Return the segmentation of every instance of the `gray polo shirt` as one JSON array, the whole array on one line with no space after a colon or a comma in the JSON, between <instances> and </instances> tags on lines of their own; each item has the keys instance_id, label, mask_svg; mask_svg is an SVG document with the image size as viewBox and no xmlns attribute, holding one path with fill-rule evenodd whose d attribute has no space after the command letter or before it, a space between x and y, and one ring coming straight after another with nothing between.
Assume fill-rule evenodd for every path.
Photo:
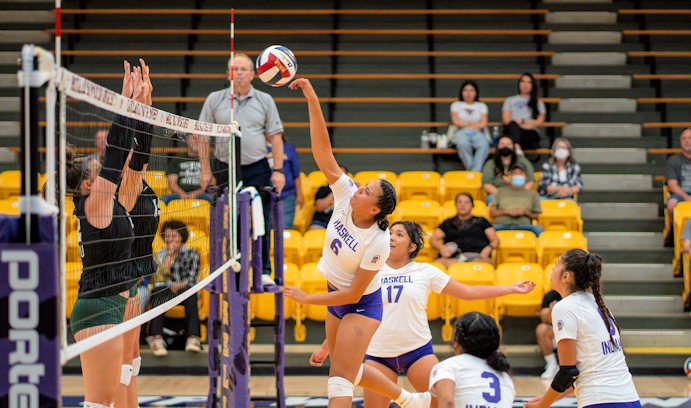
<instances>
[{"instance_id":1,"label":"gray polo shirt","mask_svg":"<svg viewBox=\"0 0 691 408\"><path fill-rule=\"evenodd\" d=\"M270 136L284 131L275 102L270 95L251 87L247 96L240 99L235 94L234 107L234 119L238 122L242 133L241 144L241 165L249 165L266 158L268 152L266 135ZM230 88L211 93L207 98L203 106L199 119L200 121L221 124L230 124L231 109ZM229 152L227 143L220 143L216 140L215 157L224 163L228 163Z\"/></svg>"}]
</instances>

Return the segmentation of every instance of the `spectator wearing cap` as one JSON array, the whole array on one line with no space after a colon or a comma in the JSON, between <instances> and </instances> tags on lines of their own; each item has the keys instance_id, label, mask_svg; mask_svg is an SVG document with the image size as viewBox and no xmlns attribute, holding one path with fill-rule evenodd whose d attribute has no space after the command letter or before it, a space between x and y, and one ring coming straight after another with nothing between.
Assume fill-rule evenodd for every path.
<instances>
[{"instance_id":1,"label":"spectator wearing cap","mask_svg":"<svg viewBox=\"0 0 691 408\"><path fill-rule=\"evenodd\" d=\"M552 145L552 155L550 159L542 165L538 187L538 191L542 200L561 199L574 200L574 195L579 193L582 189L581 170L573 157L573 153L571 145L567 139L563 138L557 138Z\"/></svg>"},{"instance_id":2,"label":"spectator wearing cap","mask_svg":"<svg viewBox=\"0 0 691 408\"><path fill-rule=\"evenodd\" d=\"M485 163L482 170L482 180L483 190L487 193L486 204L490 203L498 188L507 186L508 173L510 169L514 164L519 163L523 165L528 172L528 176L526 182L526 188L531 189L535 183L533 166L525 157L516 155L514 142L509 136L503 136L498 140L496 149L492 158Z\"/></svg>"},{"instance_id":3,"label":"spectator wearing cap","mask_svg":"<svg viewBox=\"0 0 691 408\"><path fill-rule=\"evenodd\" d=\"M691 128L687 128L682 131L680 135L680 140L681 152L673 155L667 159L665 171L665 181L671 195L668 198L666 204L668 216L673 225L673 214L675 206L682 201L691 201ZM666 237L666 245L672 246L673 233Z\"/></svg>"},{"instance_id":4,"label":"spectator wearing cap","mask_svg":"<svg viewBox=\"0 0 691 408\"><path fill-rule=\"evenodd\" d=\"M540 198L537 191L527 188L526 183L528 173L524 164L516 163L510 168L509 175L506 179L508 186L498 188L490 204L490 216L494 218L494 227L496 231L507 230L516 230L531 231L537 236L544 232L544 228L540 226L532 224L532 221L537 219L541 211Z\"/></svg>"}]
</instances>

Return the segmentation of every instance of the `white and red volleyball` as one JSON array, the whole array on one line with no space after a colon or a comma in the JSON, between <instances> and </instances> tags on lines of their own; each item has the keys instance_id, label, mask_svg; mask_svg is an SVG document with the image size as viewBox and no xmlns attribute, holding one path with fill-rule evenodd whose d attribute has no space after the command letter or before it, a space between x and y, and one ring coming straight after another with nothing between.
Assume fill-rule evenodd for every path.
<instances>
[{"instance_id":1,"label":"white and red volleyball","mask_svg":"<svg viewBox=\"0 0 691 408\"><path fill-rule=\"evenodd\" d=\"M291 50L281 45L273 45L262 51L258 57L256 63L256 71L261 81L269 85L276 87L284 85L291 81L297 71L297 64L295 56Z\"/></svg>"}]
</instances>

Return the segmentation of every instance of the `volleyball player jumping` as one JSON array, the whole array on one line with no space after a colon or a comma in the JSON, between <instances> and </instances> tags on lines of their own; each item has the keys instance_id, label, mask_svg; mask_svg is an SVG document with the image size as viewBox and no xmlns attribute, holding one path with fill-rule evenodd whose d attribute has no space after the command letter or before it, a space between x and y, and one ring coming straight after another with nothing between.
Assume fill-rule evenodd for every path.
<instances>
[{"instance_id":1,"label":"volleyball player jumping","mask_svg":"<svg viewBox=\"0 0 691 408\"><path fill-rule=\"evenodd\" d=\"M602 258L598 255L589 253L580 249L572 249L563 254L559 259L551 274L551 287L564 298L556 304L552 311L553 328L557 345L560 367L550 387L544 395L535 398L524 404L526 408L549 407L557 399L575 392L578 407L627 408L640 408L641 404L624 356L619 329L611 313L605 305L600 292L600 283Z\"/></svg>"},{"instance_id":2,"label":"volleyball player jumping","mask_svg":"<svg viewBox=\"0 0 691 408\"><path fill-rule=\"evenodd\" d=\"M315 161L329 183L334 195L334 209L326 231L325 244L318 269L328 282L328 294L306 294L298 287L286 287L284 295L299 303L328 306L325 328L332 360L328 383L329 408L351 408L354 384L358 382L361 363L370 341L382 320L382 305L380 283L377 275L389 256L389 235L387 215L392 213L396 204L396 194L392 185L384 180L371 181L358 188L355 184L340 168L334 157L319 100L309 81L305 79L297 79L288 86L294 90L300 88L307 99L309 112L311 145ZM397 401L400 405L411 406L412 401L419 401L419 405L424 404L422 396L402 391Z\"/></svg>"}]
</instances>

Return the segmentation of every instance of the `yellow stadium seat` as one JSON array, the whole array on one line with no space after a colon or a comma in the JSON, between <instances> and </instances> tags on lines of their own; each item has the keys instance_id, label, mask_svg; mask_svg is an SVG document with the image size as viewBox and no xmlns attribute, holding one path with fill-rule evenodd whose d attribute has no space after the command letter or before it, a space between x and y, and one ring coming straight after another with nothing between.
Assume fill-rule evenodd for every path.
<instances>
[{"instance_id":1,"label":"yellow stadium seat","mask_svg":"<svg viewBox=\"0 0 691 408\"><path fill-rule=\"evenodd\" d=\"M299 231L302 235L306 232L313 219L314 214L316 210L314 196L313 196L311 201L306 201L301 209L296 208L295 216L293 224L293 229Z\"/></svg>"},{"instance_id":2,"label":"yellow stadium seat","mask_svg":"<svg viewBox=\"0 0 691 408\"><path fill-rule=\"evenodd\" d=\"M66 293L65 297L66 303L66 317L69 319L75 303L77 299L79 286L78 284L82 271L82 264L80 260L79 262L65 262L66 288Z\"/></svg>"},{"instance_id":3,"label":"yellow stadium seat","mask_svg":"<svg viewBox=\"0 0 691 408\"><path fill-rule=\"evenodd\" d=\"M504 296L497 299L498 316L508 315L513 316L533 316L539 312L543 295L543 270L540 265L533 263L505 263L499 265L496 270L495 277L495 285L511 285L518 281L527 280L531 280L536 283L535 287L529 294L516 294Z\"/></svg>"},{"instance_id":4,"label":"yellow stadium seat","mask_svg":"<svg viewBox=\"0 0 691 408\"><path fill-rule=\"evenodd\" d=\"M166 207L166 214L162 217L166 220L179 220L185 223L189 229L195 228L208 233L209 228L210 210L210 202L203 200L173 200Z\"/></svg>"},{"instance_id":5,"label":"yellow stadium seat","mask_svg":"<svg viewBox=\"0 0 691 408\"><path fill-rule=\"evenodd\" d=\"M370 181L380 179L389 181L393 186L397 194L397 197L400 196L400 187L398 177L395 173L388 171L362 171L355 174L354 181L363 185Z\"/></svg>"},{"instance_id":6,"label":"yellow stadium seat","mask_svg":"<svg viewBox=\"0 0 691 408\"><path fill-rule=\"evenodd\" d=\"M284 230L283 234L284 250L284 262L287 264L296 264L299 268L302 264L302 248L301 250L302 235L299 231L291 230ZM271 253L273 257L274 248L272 244ZM273 229L272 232L272 239L273 237Z\"/></svg>"},{"instance_id":7,"label":"yellow stadium seat","mask_svg":"<svg viewBox=\"0 0 691 408\"><path fill-rule=\"evenodd\" d=\"M438 319L443 316L442 315L444 307L445 297L446 296L438 294L434 292L431 292L428 298L427 307L426 311L428 320L430 321ZM446 268L441 264L429 262L429 264L447 273Z\"/></svg>"},{"instance_id":8,"label":"yellow stadium seat","mask_svg":"<svg viewBox=\"0 0 691 408\"><path fill-rule=\"evenodd\" d=\"M470 193L475 200L480 200L484 199L484 194L482 188L482 175L480 172L460 171L451 171L444 173L442 179L442 188L443 192L441 201L454 200L458 194L463 192Z\"/></svg>"},{"instance_id":9,"label":"yellow stadium seat","mask_svg":"<svg viewBox=\"0 0 691 408\"><path fill-rule=\"evenodd\" d=\"M21 191L21 172L18 170L11 170L0 173L0 199L6 199L12 196L16 196L20 195Z\"/></svg>"},{"instance_id":10,"label":"yellow stadium seat","mask_svg":"<svg viewBox=\"0 0 691 408\"><path fill-rule=\"evenodd\" d=\"M42 190L43 192L43 188L47 180L47 176L48 177L46 173L40 174L42 173L39 173L38 184L38 188L39 194Z\"/></svg>"},{"instance_id":11,"label":"yellow stadium seat","mask_svg":"<svg viewBox=\"0 0 691 408\"><path fill-rule=\"evenodd\" d=\"M665 182L663 186L663 193L664 213L665 225L663 231L663 237L667 237L670 232L672 225L670 222L670 217L668 213L666 203L671 194L668 187Z\"/></svg>"},{"instance_id":12,"label":"yellow stadium seat","mask_svg":"<svg viewBox=\"0 0 691 408\"><path fill-rule=\"evenodd\" d=\"M497 265L507 262L520 262L533 263L537 261L536 244L537 239L534 233L527 231L517 231L508 230L504 231L496 231L500 242L499 246L496 250L495 260Z\"/></svg>"},{"instance_id":13,"label":"yellow stadium seat","mask_svg":"<svg viewBox=\"0 0 691 408\"><path fill-rule=\"evenodd\" d=\"M11 199L0 199L0 214L9 215L20 215L19 202L18 197Z\"/></svg>"},{"instance_id":14,"label":"yellow stadium seat","mask_svg":"<svg viewBox=\"0 0 691 408\"><path fill-rule=\"evenodd\" d=\"M538 225L542 225L545 230L558 230L577 231L582 232L583 224L581 217L581 209L575 202L568 200L543 200L541 203L542 212L538 217Z\"/></svg>"},{"instance_id":15,"label":"yellow stadium seat","mask_svg":"<svg viewBox=\"0 0 691 408\"><path fill-rule=\"evenodd\" d=\"M449 267L448 272L452 279L470 286L492 286L494 283L494 268L491 264L485 263L454 263ZM473 311L478 311L493 316L496 321L495 304L495 299L477 300L472 301L462 300L449 296L450 311L454 317L458 317L466 313Z\"/></svg>"},{"instance_id":16,"label":"yellow stadium seat","mask_svg":"<svg viewBox=\"0 0 691 408\"><path fill-rule=\"evenodd\" d=\"M690 266L691 258L687 252L682 252L682 270L684 281L684 287L682 295L684 304L684 309L687 310L691 304L691 276Z\"/></svg>"},{"instance_id":17,"label":"yellow stadium seat","mask_svg":"<svg viewBox=\"0 0 691 408\"><path fill-rule=\"evenodd\" d=\"M81 262L81 258L79 252L78 230L74 230L69 233L66 240L67 250L66 249L67 262Z\"/></svg>"},{"instance_id":18,"label":"yellow stadium seat","mask_svg":"<svg viewBox=\"0 0 691 408\"><path fill-rule=\"evenodd\" d=\"M310 188L308 179L304 172L301 172L300 175L301 190L303 197L303 201L306 203L312 201L314 201L314 195L310 196Z\"/></svg>"},{"instance_id":19,"label":"yellow stadium seat","mask_svg":"<svg viewBox=\"0 0 691 408\"><path fill-rule=\"evenodd\" d=\"M471 213L471 215L485 218L489 220L489 209L483 200L474 200L474 204ZM445 201L442 207L443 216L441 217L444 219L455 217L457 215L457 211L454 199Z\"/></svg>"},{"instance_id":20,"label":"yellow stadium seat","mask_svg":"<svg viewBox=\"0 0 691 408\"><path fill-rule=\"evenodd\" d=\"M67 218L66 219L66 232L69 233L78 229L79 220L74 214L74 203L71 197L66 197L65 202L65 210Z\"/></svg>"},{"instance_id":21,"label":"yellow stadium seat","mask_svg":"<svg viewBox=\"0 0 691 408\"><path fill-rule=\"evenodd\" d=\"M314 294L327 293L327 282L326 280L317 269L317 263L307 263L301 268L299 277L300 287L306 294ZM306 304L301 306L306 318L317 321L323 321L326 319L327 307L319 305L308 305Z\"/></svg>"},{"instance_id":22,"label":"yellow stadium seat","mask_svg":"<svg viewBox=\"0 0 691 408\"><path fill-rule=\"evenodd\" d=\"M312 230L306 232L302 239L303 263L318 262L322 255L322 249L323 251L326 230Z\"/></svg>"},{"instance_id":23,"label":"yellow stadium seat","mask_svg":"<svg viewBox=\"0 0 691 408\"><path fill-rule=\"evenodd\" d=\"M439 226L442 220L441 206L437 201L427 200L403 200L397 205L395 218L398 220L414 221L422 225L425 230L432 231Z\"/></svg>"},{"instance_id":24,"label":"yellow stadium seat","mask_svg":"<svg viewBox=\"0 0 691 408\"><path fill-rule=\"evenodd\" d=\"M431 234L427 233L423 238L424 242L423 248L419 251L415 259L416 262L433 262L437 258L438 252L436 249L431 246L430 242Z\"/></svg>"},{"instance_id":25,"label":"yellow stadium seat","mask_svg":"<svg viewBox=\"0 0 691 408\"><path fill-rule=\"evenodd\" d=\"M399 201L417 198L439 201L440 197L441 181L441 177L438 172L428 171L410 171L399 174L399 180L401 191Z\"/></svg>"},{"instance_id":26,"label":"yellow stadium seat","mask_svg":"<svg viewBox=\"0 0 691 408\"><path fill-rule=\"evenodd\" d=\"M263 320L274 321L275 309L275 294L271 293L266 293L262 294L250 294L251 310L254 317ZM292 263L286 263L284 266L284 274L285 286L296 286L299 272L298 266ZM294 317L296 307L296 303L291 299L284 296L284 315L286 320ZM271 276L273 279L273 271Z\"/></svg>"},{"instance_id":27,"label":"yellow stadium seat","mask_svg":"<svg viewBox=\"0 0 691 408\"><path fill-rule=\"evenodd\" d=\"M184 245L194 249L198 251L200 256L200 273L206 273L208 276L209 258L209 238L204 232L193 229L189 229L189 237L187 241Z\"/></svg>"},{"instance_id":28,"label":"yellow stadium seat","mask_svg":"<svg viewBox=\"0 0 691 408\"><path fill-rule=\"evenodd\" d=\"M577 248L587 250L587 240L579 231L545 231L537 238L537 261L541 266L545 266L551 263L556 263L559 257L566 251Z\"/></svg>"},{"instance_id":29,"label":"yellow stadium seat","mask_svg":"<svg viewBox=\"0 0 691 408\"><path fill-rule=\"evenodd\" d=\"M146 171L146 181L149 185L154 191L159 198L167 194L171 194L168 186L168 181L165 172L161 171Z\"/></svg>"},{"instance_id":30,"label":"yellow stadium seat","mask_svg":"<svg viewBox=\"0 0 691 408\"><path fill-rule=\"evenodd\" d=\"M553 269L556 265L556 263L549 263L543 270L543 295L552 290L551 285L551 276Z\"/></svg>"},{"instance_id":31,"label":"yellow stadium seat","mask_svg":"<svg viewBox=\"0 0 691 408\"><path fill-rule=\"evenodd\" d=\"M314 200L316 192L320 187L325 186L329 184L327 180L325 175L320 171L312 171L307 177L307 182L309 190L307 197L310 197L310 200Z\"/></svg>"},{"instance_id":32,"label":"yellow stadium seat","mask_svg":"<svg viewBox=\"0 0 691 408\"><path fill-rule=\"evenodd\" d=\"M534 172L534 177L535 181L532 189L535 190L537 190L539 186L539 182L541 174L541 172Z\"/></svg>"},{"instance_id":33,"label":"yellow stadium seat","mask_svg":"<svg viewBox=\"0 0 691 408\"><path fill-rule=\"evenodd\" d=\"M675 276L679 276L682 270L680 262L682 254L682 249L681 234L686 223L691 217L691 202L680 202L674 207L673 219L674 225L673 229L674 235L674 252L673 265Z\"/></svg>"}]
</instances>

